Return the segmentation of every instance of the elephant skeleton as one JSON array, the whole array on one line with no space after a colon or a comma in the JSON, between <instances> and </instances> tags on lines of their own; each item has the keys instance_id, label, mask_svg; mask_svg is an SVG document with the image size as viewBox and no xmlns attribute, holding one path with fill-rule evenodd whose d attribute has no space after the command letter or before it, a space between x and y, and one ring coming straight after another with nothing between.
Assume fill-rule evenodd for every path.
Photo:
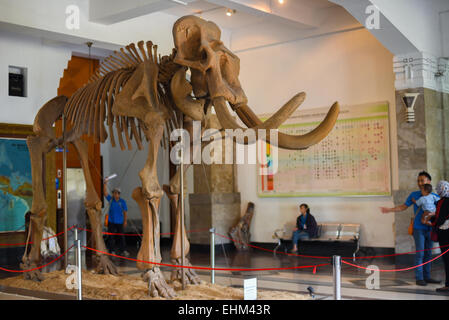
<instances>
[{"instance_id":1,"label":"elephant skeleton","mask_svg":"<svg viewBox=\"0 0 449 320\"><path fill-rule=\"evenodd\" d=\"M161 188L158 182L156 160L160 146L167 147L167 138L174 129L182 127L191 128L192 121L201 121L203 130L207 129L212 106L223 129L240 129L254 132L256 137L261 130L276 129L295 111L305 98L304 92L297 94L267 120L262 122L247 105L247 99L239 81L239 58L226 48L220 40L221 31L215 23L193 16L186 16L177 20L173 28L174 48L171 55L157 56L157 46L150 41L129 45L104 60L99 69L84 86L77 90L70 98L59 96L46 103L38 112L33 125L34 135L26 138L31 156L33 197L31 212L32 248L24 257L21 265L22 269L31 269L39 264L39 246L45 221L47 207L44 195L42 176L42 155L65 143L72 143L78 152L86 182L85 206L92 226L98 272L117 274L117 268L103 252L107 252L101 232L101 201L95 190L89 167L87 144L80 138L84 133L93 137L96 142L104 143L109 137L112 147L116 145L114 126L121 149L132 148L131 140L135 141L140 150L145 138L149 145L147 161L139 174L142 185L133 190L132 196L139 206L142 217L143 235L142 244L137 256L138 260L161 262L159 219L159 204L164 191L177 212L175 232L171 253L172 263L181 264L181 230L179 196L179 168L168 184ZM334 103L326 117L318 127L301 137L278 133L278 147L296 150L306 148L317 143L327 136L335 124L339 111L338 103ZM174 297L175 293L165 280L158 265L137 262L137 268L143 271L144 278L150 282L150 296ZM56 120L64 116L67 125L62 137L56 137L52 127ZM199 277L191 270L187 268L185 280L190 283L198 283ZM229 111L227 102L247 127L241 128ZM39 280L43 278L38 269L25 274L26 278ZM178 268L172 272L172 280L181 278ZM189 241L185 238L184 255L189 253ZM186 77L186 71L190 69L190 81ZM270 135L266 134L264 139L269 140ZM186 257L186 264L190 264Z\"/></svg>"}]
</instances>

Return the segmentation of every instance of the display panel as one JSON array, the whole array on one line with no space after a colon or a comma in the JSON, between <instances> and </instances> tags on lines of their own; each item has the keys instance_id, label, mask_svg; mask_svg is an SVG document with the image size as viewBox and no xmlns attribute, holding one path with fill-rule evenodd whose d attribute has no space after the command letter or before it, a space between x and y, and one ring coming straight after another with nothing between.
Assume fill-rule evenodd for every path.
<instances>
[{"instance_id":1,"label":"display panel","mask_svg":"<svg viewBox=\"0 0 449 320\"><path fill-rule=\"evenodd\" d=\"M275 166L275 151L268 143L258 142L258 153L262 159L261 163L270 163L265 175L260 175L262 164L258 164L258 196L263 197L336 196L382 196L391 195L391 183L388 102L352 106L342 106L336 125L327 137L319 143L307 149L295 151L278 149L277 172ZM295 112L279 129L280 132L297 135L308 133L316 127L327 113L328 107ZM260 115L263 120L270 115Z\"/></svg>"},{"instance_id":2,"label":"display panel","mask_svg":"<svg viewBox=\"0 0 449 320\"><path fill-rule=\"evenodd\" d=\"M25 214L31 209L32 193L32 188L30 156L25 139L0 138L0 232L13 232L25 230Z\"/></svg>"}]
</instances>

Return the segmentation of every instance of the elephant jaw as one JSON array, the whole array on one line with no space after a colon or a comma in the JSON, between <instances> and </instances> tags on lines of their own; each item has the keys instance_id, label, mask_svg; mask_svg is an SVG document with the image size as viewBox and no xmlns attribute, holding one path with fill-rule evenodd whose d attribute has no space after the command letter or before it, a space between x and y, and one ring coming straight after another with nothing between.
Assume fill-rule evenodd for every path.
<instances>
[{"instance_id":1,"label":"elephant jaw","mask_svg":"<svg viewBox=\"0 0 449 320\"><path fill-rule=\"evenodd\" d=\"M192 90L192 86L186 79L186 69L183 67L178 70L173 77L170 83L170 88L174 102L181 112L188 116L194 120L198 121L202 121L204 117L204 112L203 112L205 101L204 99L200 99L194 100L191 95Z\"/></svg>"}]
</instances>

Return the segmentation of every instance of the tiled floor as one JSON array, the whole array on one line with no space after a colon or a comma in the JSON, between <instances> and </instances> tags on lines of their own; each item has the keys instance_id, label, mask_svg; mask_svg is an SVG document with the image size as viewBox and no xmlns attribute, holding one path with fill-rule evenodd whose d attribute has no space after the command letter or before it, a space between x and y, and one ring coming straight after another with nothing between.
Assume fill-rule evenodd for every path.
<instances>
[{"instance_id":1,"label":"tiled floor","mask_svg":"<svg viewBox=\"0 0 449 320\"><path fill-rule=\"evenodd\" d=\"M0 292L0 300L41 300L43 299L27 296L19 295L15 294L11 294Z\"/></svg>"},{"instance_id":2,"label":"tiled floor","mask_svg":"<svg viewBox=\"0 0 449 320\"><path fill-rule=\"evenodd\" d=\"M416 286L415 281L414 271L394 272L380 272L380 288L371 290L366 287L366 280L369 275L366 271L343 264L341 270L341 291L342 299L389 299L400 300L404 299L419 300L449 300L449 295L437 293L435 289L442 286L436 284L428 285L424 287ZM216 283L231 286L242 287L244 278L257 277L259 289L264 289L288 291L303 293L308 293L307 288L312 287L315 293L315 299L326 300L333 298L333 286L332 265L317 267L315 274L313 268L281 270L245 271L216 271L215 275ZM308 265L313 265L330 262L330 259L317 259L288 256L281 253L275 255L269 252L253 249L248 252L239 252L229 249L224 251L217 250L215 266L222 268L285 268ZM392 269L408 267L413 265L413 254L398 262L393 258L363 259L357 260L357 264L364 266L374 265L381 269ZM190 253L190 260L193 266L210 266L210 254L206 251L197 250ZM129 274L139 274L134 262L117 258L112 259L119 267L121 272ZM439 259L432 264L432 278L444 280L443 260ZM163 263L169 263L170 246L164 245L162 249ZM205 281L210 281L210 271L198 270L197 274ZM136 257L137 248L129 247L130 257ZM171 267L162 267L163 272L169 277ZM69 263L73 263L73 253L69 257ZM0 273L0 277L10 276L10 274ZM0 299L8 297L0 295ZM49 271L58 266L54 265Z\"/></svg>"}]
</instances>

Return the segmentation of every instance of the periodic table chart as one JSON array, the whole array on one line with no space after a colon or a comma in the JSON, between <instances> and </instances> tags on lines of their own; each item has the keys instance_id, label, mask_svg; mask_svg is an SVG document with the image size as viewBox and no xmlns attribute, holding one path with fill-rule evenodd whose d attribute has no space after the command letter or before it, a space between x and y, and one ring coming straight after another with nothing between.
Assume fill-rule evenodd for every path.
<instances>
[{"instance_id":1,"label":"periodic table chart","mask_svg":"<svg viewBox=\"0 0 449 320\"><path fill-rule=\"evenodd\" d=\"M388 109L388 102L380 102L354 106L341 106L337 123L329 135L319 143L307 149L299 151L279 149L259 140L258 145L258 152L260 159L258 165L258 197L277 197L376 196L391 195L390 143ZM295 135L305 134L311 131L323 120L329 109L329 107L295 112L279 129L280 132ZM268 118L270 114L260 115L261 120ZM260 168L266 168L262 175ZM273 163L277 159L277 168Z\"/></svg>"}]
</instances>

